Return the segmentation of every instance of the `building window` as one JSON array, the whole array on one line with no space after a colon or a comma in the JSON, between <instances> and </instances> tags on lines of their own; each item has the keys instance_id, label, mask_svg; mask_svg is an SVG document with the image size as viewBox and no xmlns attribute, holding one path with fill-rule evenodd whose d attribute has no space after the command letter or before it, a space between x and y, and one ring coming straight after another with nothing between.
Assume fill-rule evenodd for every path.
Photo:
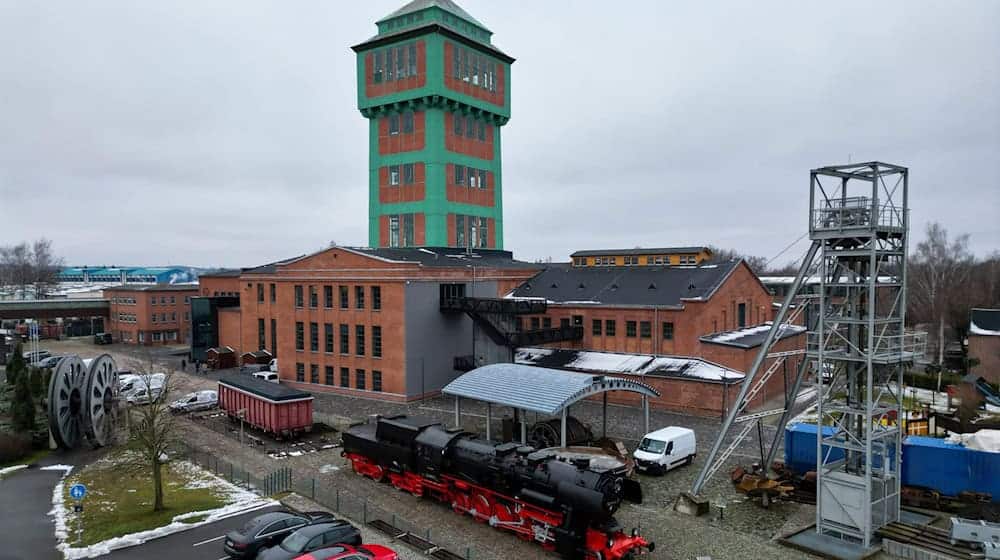
<instances>
[{"instance_id":1,"label":"building window","mask_svg":"<svg viewBox=\"0 0 1000 560\"><path fill-rule=\"evenodd\" d=\"M156 332L152 333L152 341L155 342L160 342L162 337L161 333L159 332Z\"/></svg>"},{"instance_id":2,"label":"building window","mask_svg":"<svg viewBox=\"0 0 1000 560\"><path fill-rule=\"evenodd\" d=\"M356 355L363 356L365 353L365 329L364 325L355 325L355 339Z\"/></svg>"},{"instance_id":3,"label":"building window","mask_svg":"<svg viewBox=\"0 0 1000 560\"><path fill-rule=\"evenodd\" d=\"M331 366L325 366L324 384L329 386L334 384L334 368Z\"/></svg>"},{"instance_id":4,"label":"building window","mask_svg":"<svg viewBox=\"0 0 1000 560\"><path fill-rule=\"evenodd\" d=\"M570 325L570 319L565 317L560 319L560 328L567 329Z\"/></svg>"},{"instance_id":5,"label":"building window","mask_svg":"<svg viewBox=\"0 0 1000 560\"><path fill-rule=\"evenodd\" d=\"M592 336L602 336L602 320L598 319L592 319Z\"/></svg>"},{"instance_id":6,"label":"building window","mask_svg":"<svg viewBox=\"0 0 1000 560\"><path fill-rule=\"evenodd\" d=\"M626 337L634 338L637 334L637 326L636 321L626 321Z\"/></svg>"},{"instance_id":7,"label":"building window","mask_svg":"<svg viewBox=\"0 0 1000 560\"><path fill-rule=\"evenodd\" d=\"M327 309L333 309L333 290L332 286L324 286L324 307Z\"/></svg>"},{"instance_id":8,"label":"building window","mask_svg":"<svg viewBox=\"0 0 1000 560\"><path fill-rule=\"evenodd\" d=\"M414 163L407 163L403 165L403 184L412 184L415 182L414 169Z\"/></svg>"},{"instance_id":9,"label":"building window","mask_svg":"<svg viewBox=\"0 0 1000 560\"><path fill-rule=\"evenodd\" d=\"M152 315L152 323L157 323L157 315L158 314L154 313Z\"/></svg>"},{"instance_id":10,"label":"building window","mask_svg":"<svg viewBox=\"0 0 1000 560\"><path fill-rule=\"evenodd\" d=\"M414 218L413 214L402 214L403 224L403 237L402 242L404 247L412 247L414 244Z\"/></svg>"},{"instance_id":11,"label":"building window","mask_svg":"<svg viewBox=\"0 0 1000 560\"><path fill-rule=\"evenodd\" d=\"M265 321L263 318L259 318L257 322L258 324L258 349L262 350L265 349L266 341L265 325Z\"/></svg>"},{"instance_id":12,"label":"building window","mask_svg":"<svg viewBox=\"0 0 1000 560\"><path fill-rule=\"evenodd\" d=\"M663 339L668 340L672 340L674 336L674 324L671 322L662 322L662 335Z\"/></svg>"},{"instance_id":13,"label":"building window","mask_svg":"<svg viewBox=\"0 0 1000 560\"><path fill-rule=\"evenodd\" d=\"M583 316L581 315L573 315L572 318L572 325L575 326L582 326L584 321Z\"/></svg>"},{"instance_id":14,"label":"building window","mask_svg":"<svg viewBox=\"0 0 1000 560\"><path fill-rule=\"evenodd\" d=\"M376 392L382 392L382 378L381 371L373 370L372 373L372 390Z\"/></svg>"},{"instance_id":15,"label":"building window","mask_svg":"<svg viewBox=\"0 0 1000 560\"><path fill-rule=\"evenodd\" d=\"M276 286L273 282L269 285L270 295L270 302L275 304L276 300Z\"/></svg>"},{"instance_id":16,"label":"building window","mask_svg":"<svg viewBox=\"0 0 1000 560\"><path fill-rule=\"evenodd\" d=\"M411 42L407 46L409 70L409 75L413 76L417 76L417 57L416 44Z\"/></svg>"},{"instance_id":17,"label":"building window","mask_svg":"<svg viewBox=\"0 0 1000 560\"><path fill-rule=\"evenodd\" d=\"M531 317L530 322L531 330L539 330L540 328L540 318L538 317Z\"/></svg>"},{"instance_id":18,"label":"building window","mask_svg":"<svg viewBox=\"0 0 1000 560\"><path fill-rule=\"evenodd\" d=\"M389 217L389 247L400 247L399 226L399 215L393 215Z\"/></svg>"},{"instance_id":19,"label":"building window","mask_svg":"<svg viewBox=\"0 0 1000 560\"><path fill-rule=\"evenodd\" d=\"M348 287L341 285L339 288L340 309L349 309L349 294Z\"/></svg>"},{"instance_id":20,"label":"building window","mask_svg":"<svg viewBox=\"0 0 1000 560\"><path fill-rule=\"evenodd\" d=\"M365 290L363 286L355 286L355 304L356 309L364 309L365 305Z\"/></svg>"},{"instance_id":21,"label":"building window","mask_svg":"<svg viewBox=\"0 0 1000 560\"><path fill-rule=\"evenodd\" d=\"M312 322L310 324L310 352L318 352L319 346L319 334L318 323Z\"/></svg>"},{"instance_id":22,"label":"building window","mask_svg":"<svg viewBox=\"0 0 1000 560\"><path fill-rule=\"evenodd\" d=\"M341 324L339 327L340 334L339 349L341 354L349 354L349 326L346 324Z\"/></svg>"},{"instance_id":23,"label":"building window","mask_svg":"<svg viewBox=\"0 0 1000 560\"><path fill-rule=\"evenodd\" d=\"M277 336L276 319L271 318L270 321L271 337L271 349L272 357L277 357Z\"/></svg>"},{"instance_id":24,"label":"building window","mask_svg":"<svg viewBox=\"0 0 1000 560\"><path fill-rule=\"evenodd\" d=\"M157 299L155 296L151 298L151 305L153 306L157 305Z\"/></svg>"},{"instance_id":25,"label":"building window","mask_svg":"<svg viewBox=\"0 0 1000 560\"><path fill-rule=\"evenodd\" d=\"M485 141L486 139L485 123L480 121L478 125L477 137L479 141Z\"/></svg>"},{"instance_id":26,"label":"building window","mask_svg":"<svg viewBox=\"0 0 1000 560\"><path fill-rule=\"evenodd\" d=\"M465 166L458 165L454 165L454 183L457 185L465 185Z\"/></svg>"},{"instance_id":27,"label":"building window","mask_svg":"<svg viewBox=\"0 0 1000 560\"><path fill-rule=\"evenodd\" d=\"M616 320L605 320L605 335L611 337L616 336Z\"/></svg>"},{"instance_id":28,"label":"building window","mask_svg":"<svg viewBox=\"0 0 1000 560\"><path fill-rule=\"evenodd\" d=\"M296 322L295 325L296 346L296 350L300 351L304 350L304 322Z\"/></svg>"},{"instance_id":29,"label":"building window","mask_svg":"<svg viewBox=\"0 0 1000 560\"><path fill-rule=\"evenodd\" d=\"M396 186L400 184L400 165L390 165L389 168L389 182L390 186Z\"/></svg>"},{"instance_id":30,"label":"building window","mask_svg":"<svg viewBox=\"0 0 1000 560\"><path fill-rule=\"evenodd\" d=\"M319 383L319 366L315 364L310 364L310 383L317 384Z\"/></svg>"},{"instance_id":31,"label":"building window","mask_svg":"<svg viewBox=\"0 0 1000 560\"><path fill-rule=\"evenodd\" d=\"M258 282L257 287L257 299L258 303L263 303L264 301L264 285Z\"/></svg>"},{"instance_id":32,"label":"building window","mask_svg":"<svg viewBox=\"0 0 1000 560\"><path fill-rule=\"evenodd\" d=\"M299 285L294 285L295 303L295 307L300 308L304 307L303 286Z\"/></svg>"},{"instance_id":33,"label":"building window","mask_svg":"<svg viewBox=\"0 0 1000 560\"><path fill-rule=\"evenodd\" d=\"M373 58L373 82L377 84L383 82L384 52L381 50L375 50Z\"/></svg>"},{"instance_id":34,"label":"building window","mask_svg":"<svg viewBox=\"0 0 1000 560\"><path fill-rule=\"evenodd\" d=\"M648 321L640 321L640 338L651 338L651 323Z\"/></svg>"},{"instance_id":35,"label":"building window","mask_svg":"<svg viewBox=\"0 0 1000 560\"><path fill-rule=\"evenodd\" d=\"M186 305L190 304L190 296L185 296L184 301L184 302Z\"/></svg>"},{"instance_id":36,"label":"building window","mask_svg":"<svg viewBox=\"0 0 1000 560\"><path fill-rule=\"evenodd\" d=\"M466 247L466 234L465 215L456 215L456 245L459 247Z\"/></svg>"},{"instance_id":37,"label":"building window","mask_svg":"<svg viewBox=\"0 0 1000 560\"><path fill-rule=\"evenodd\" d=\"M381 310L381 291L380 286L371 286L371 305L373 310Z\"/></svg>"},{"instance_id":38,"label":"building window","mask_svg":"<svg viewBox=\"0 0 1000 560\"><path fill-rule=\"evenodd\" d=\"M327 353L333 353L334 349L334 336L333 325L330 323L324 323L324 351Z\"/></svg>"},{"instance_id":39,"label":"building window","mask_svg":"<svg viewBox=\"0 0 1000 560\"><path fill-rule=\"evenodd\" d=\"M402 115L402 128L403 132L408 134L414 132L414 113L411 111L405 111Z\"/></svg>"},{"instance_id":40,"label":"building window","mask_svg":"<svg viewBox=\"0 0 1000 560\"><path fill-rule=\"evenodd\" d=\"M361 390L365 389L366 382L365 377L365 369L356 369L356 381L355 388Z\"/></svg>"},{"instance_id":41,"label":"building window","mask_svg":"<svg viewBox=\"0 0 1000 560\"><path fill-rule=\"evenodd\" d=\"M318 307L318 293L316 287L310 284L309 289L309 307L314 309Z\"/></svg>"},{"instance_id":42,"label":"building window","mask_svg":"<svg viewBox=\"0 0 1000 560\"><path fill-rule=\"evenodd\" d=\"M190 312L185 311L183 317L184 321L189 321L190 319Z\"/></svg>"},{"instance_id":43,"label":"building window","mask_svg":"<svg viewBox=\"0 0 1000 560\"><path fill-rule=\"evenodd\" d=\"M400 130L399 115L395 114L391 114L388 118L388 131L390 135L395 135L399 134Z\"/></svg>"},{"instance_id":44,"label":"building window","mask_svg":"<svg viewBox=\"0 0 1000 560\"><path fill-rule=\"evenodd\" d=\"M346 388L350 388L350 372L349 368L345 367L340 367L340 386Z\"/></svg>"},{"instance_id":45,"label":"building window","mask_svg":"<svg viewBox=\"0 0 1000 560\"><path fill-rule=\"evenodd\" d=\"M304 382L305 368L303 363L296 363L296 382Z\"/></svg>"},{"instance_id":46,"label":"building window","mask_svg":"<svg viewBox=\"0 0 1000 560\"><path fill-rule=\"evenodd\" d=\"M550 329L552 326L552 322L551 318L547 317L543 317L542 322L542 327L545 329Z\"/></svg>"},{"instance_id":47,"label":"building window","mask_svg":"<svg viewBox=\"0 0 1000 560\"><path fill-rule=\"evenodd\" d=\"M382 331L381 326L372 326L372 357L382 357Z\"/></svg>"}]
</instances>

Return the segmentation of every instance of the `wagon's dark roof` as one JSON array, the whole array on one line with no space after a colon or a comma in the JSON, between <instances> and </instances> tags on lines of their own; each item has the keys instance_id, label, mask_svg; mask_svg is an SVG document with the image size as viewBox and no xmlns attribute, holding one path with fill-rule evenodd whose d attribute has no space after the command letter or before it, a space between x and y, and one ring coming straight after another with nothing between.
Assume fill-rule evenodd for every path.
<instances>
[{"instance_id":1,"label":"wagon's dark roof","mask_svg":"<svg viewBox=\"0 0 1000 560\"><path fill-rule=\"evenodd\" d=\"M283 401L314 398L310 393L281 384L269 382L246 375L229 375L219 380L219 385L226 385L261 397L271 401Z\"/></svg>"}]
</instances>

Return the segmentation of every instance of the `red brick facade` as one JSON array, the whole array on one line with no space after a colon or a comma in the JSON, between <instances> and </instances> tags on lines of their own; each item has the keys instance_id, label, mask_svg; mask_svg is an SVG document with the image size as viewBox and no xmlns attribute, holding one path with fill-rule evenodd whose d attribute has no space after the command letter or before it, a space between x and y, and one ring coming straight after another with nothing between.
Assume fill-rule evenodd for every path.
<instances>
[{"instance_id":1,"label":"red brick facade","mask_svg":"<svg viewBox=\"0 0 1000 560\"><path fill-rule=\"evenodd\" d=\"M444 129L445 133L445 146L446 150L486 160L494 160L494 139L493 125L465 115L457 115L451 112L446 112ZM456 118L462 121L458 126L464 130L462 135L456 135ZM484 128L484 140L479 140L479 125ZM469 118L473 119L473 130L468 130Z\"/></svg>"},{"instance_id":2,"label":"red brick facade","mask_svg":"<svg viewBox=\"0 0 1000 560\"><path fill-rule=\"evenodd\" d=\"M390 166L383 166L379 168L379 203L392 203L418 201L424 200L426 191L426 171L424 162L413 163L413 182L408 184L404 181L402 165L396 166L398 175L396 185L392 185L390 179Z\"/></svg>"},{"instance_id":3,"label":"red brick facade","mask_svg":"<svg viewBox=\"0 0 1000 560\"><path fill-rule=\"evenodd\" d=\"M104 294L110 301L109 331L116 342L145 345L168 344L184 344L189 342L190 332L190 298L198 295L198 288L193 286L188 289L178 289L173 286L165 285L161 287L153 286L124 286L105 289Z\"/></svg>"},{"instance_id":4,"label":"red brick facade","mask_svg":"<svg viewBox=\"0 0 1000 560\"><path fill-rule=\"evenodd\" d=\"M422 111L412 112L413 124L413 132L406 132L403 126L403 115L397 115L393 117L386 116L378 119L378 144L379 154L383 155L421 150L425 147L426 128L425 123L426 113ZM398 118L396 132L392 133L390 127L391 118Z\"/></svg>"},{"instance_id":5,"label":"red brick facade","mask_svg":"<svg viewBox=\"0 0 1000 560\"><path fill-rule=\"evenodd\" d=\"M365 56L365 95L370 98L426 86L426 45L424 40L417 40L415 43L417 60L416 65L416 75L411 75L401 79L383 79L380 83L376 83L374 61L376 51L368 52Z\"/></svg>"},{"instance_id":6,"label":"red brick facade","mask_svg":"<svg viewBox=\"0 0 1000 560\"><path fill-rule=\"evenodd\" d=\"M426 244L426 216L422 213L413 213L414 231L414 241L413 246L421 246ZM382 215L379 218L380 247L386 247L390 246L390 215Z\"/></svg>"},{"instance_id":7,"label":"red brick facade","mask_svg":"<svg viewBox=\"0 0 1000 560\"><path fill-rule=\"evenodd\" d=\"M201 275L198 280L198 295L205 297L222 296L237 296L240 292L239 279L238 275L227 274L218 276L209 274L210 275Z\"/></svg>"},{"instance_id":8,"label":"red brick facade","mask_svg":"<svg viewBox=\"0 0 1000 560\"><path fill-rule=\"evenodd\" d=\"M979 363L971 368L971 372L979 376L984 377L989 381L993 383L1000 383L1000 336L995 336L973 335L968 335L968 357L978 359Z\"/></svg>"},{"instance_id":9,"label":"red brick facade","mask_svg":"<svg viewBox=\"0 0 1000 560\"><path fill-rule=\"evenodd\" d=\"M448 201L490 207L495 206L495 174L488 170L485 175L486 178L485 187L470 187L467 176L464 185L455 184L455 164L450 163L446 165L446 195Z\"/></svg>"},{"instance_id":10,"label":"red brick facade","mask_svg":"<svg viewBox=\"0 0 1000 560\"><path fill-rule=\"evenodd\" d=\"M486 60L493 65L495 74L495 87L493 91L489 89L473 84L472 80L467 81L455 74L454 69L454 62L455 50L458 49L460 54L464 51L468 53L480 53L478 51L459 45L451 41L445 41L444 52L445 84L447 88L464 94L503 107L505 100L505 84L504 65L487 56L483 55Z\"/></svg>"}]
</instances>

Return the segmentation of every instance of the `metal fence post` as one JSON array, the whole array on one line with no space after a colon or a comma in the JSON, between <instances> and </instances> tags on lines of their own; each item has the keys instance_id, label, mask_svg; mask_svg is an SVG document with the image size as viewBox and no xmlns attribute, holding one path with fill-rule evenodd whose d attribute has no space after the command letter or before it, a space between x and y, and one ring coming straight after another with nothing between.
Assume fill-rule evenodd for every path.
<instances>
[{"instance_id":1,"label":"metal fence post","mask_svg":"<svg viewBox=\"0 0 1000 560\"><path fill-rule=\"evenodd\" d=\"M316 494L316 482L315 478L311 478L311 493L312 493L311 497L314 501L315 500Z\"/></svg>"},{"instance_id":2,"label":"metal fence post","mask_svg":"<svg viewBox=\"0 0 1000 560\"><path fill-rule=\"evenodd\" d=\"M340 492L338 487L335 492L335 511L340 512Z\"/></svg>"}]
</instances>

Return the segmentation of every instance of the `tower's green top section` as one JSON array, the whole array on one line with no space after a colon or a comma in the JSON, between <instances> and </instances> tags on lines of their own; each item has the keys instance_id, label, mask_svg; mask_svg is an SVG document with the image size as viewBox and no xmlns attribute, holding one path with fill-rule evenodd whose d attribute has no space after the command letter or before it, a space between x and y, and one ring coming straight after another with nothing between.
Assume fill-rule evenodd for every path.
<instances>
[{"instance_id":1,"label":"tower's green top section","mask_svg":"<svg viewBox=\"0 0 1000 560\"><path fill-rule=\"evenodd\" d=\"M492 33L488 28L451 0L413 0L404 6L376 22L378 29L378 36L393 34L414 27L418 27L432 22L444 25L466 37L485 44L490 44Z\"/></svg>"}]
</instances>

